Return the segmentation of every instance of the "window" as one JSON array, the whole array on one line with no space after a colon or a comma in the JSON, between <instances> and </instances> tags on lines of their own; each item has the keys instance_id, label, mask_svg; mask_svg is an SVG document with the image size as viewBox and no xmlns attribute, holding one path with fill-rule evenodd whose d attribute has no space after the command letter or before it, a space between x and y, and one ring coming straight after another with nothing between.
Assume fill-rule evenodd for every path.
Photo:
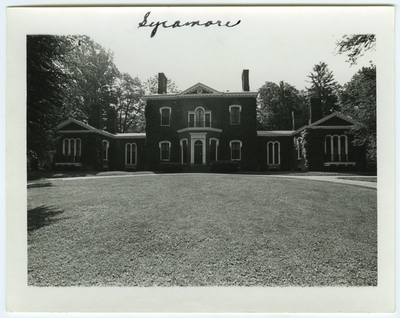
<instances>
[{"instance_id":1,"label":"window","mask_svg":"<svg viewBox=\"0 0 400 318\"><path fill-rule=\"evenodd\" d=\"M218 159L218 143L219 143L218 139L214 138L210 138L209 142L210 144L210 161L217 161Z\"/></svg>"},{"instance_id":2,"label":"window","mask_svg":"<svg viewBox=\"0 0 400 318\"><path fill-rule=\"evenodd\" d=\"M80 162L81 158L81 140L78 138L75 139L71 138L65 138L63 141L63 156L65 156L67 161L72 162Z\"/></svg>"},{"instance_id":3,"label":"window","mask_svg":"<svg viewBox=\"0 0 400 318\"><path fill-rule=\"evenodd\" d=\"M280 163L280 143L277 141L269 141L267 144L267 164L270 165L279 165Z\"/></svg>"},{"instance_id":4,"label":"window","mask_svg":"<svg viewBox=\"0 0 400 318\"><path fill-rule=\"evenodd\" d=\"M193 111L189 111L188 114L188 127L211 127L211 111L205 111L203 107L198 107Z\"/></svg>"},{"instance_id":5,"label":"window","mask_svg":"<svg viewBox=\"0 0 400 318\"><path fill-rule=\"evenodd\" d=\"M170 126L170 125L171 107L162 107L160 108L161 120L161 126Z\"/></svg>"},{"instance_id":6,"label":"window","mask_svg":"<svg viewBox=\"0 0 400 318\"><path fill-rule=\"evenodd\" d=\"M211 113L206 113L205 116L205 127L211 127Z\"/></svg>"},{"instance_id":7,"label":"window","mask_svg":"<svg viewBox=\"0 0 400 318\"><path fill-rule=\"evenodd\" d=\"M103 160L108 160L108 156L109 142L107 140L103 140L102 143L102 156Z\"/></svg>"},{"instance_id":8,"label":"window","mask_svg":"<svg viewBox=\"0 0 400 318\"><path fill-rule=\"evenodd\" d=\"M171 143L168 141L163 141L159 143L160 153L160 160L165 161L169 161L170 159L170 153Z\"/></svg>"},{"instance_id":9,"label":"window","mask_svg":"<svg viewBox=\"0 0 400 318\"><path fill-rule=\"evenodd\" d=\"M195 112L196 114L196 127L203 127L204 125L204 109L199 107L200 108L197 108Z\"/></svg>"},{"instance_id":10,"label":"window","mask_svg":"<svg viewBox=\"0 0 400 318\"><path fill-rule=\"evenodd\" d=\"M233 106L229 106L230 116L230 124L233 125L238 125L240 124L240 120L241 106L239 105L231 105Z\"/></svg>"},{"instance_id":11,"label":"window","mask_svg":"<svg viewBox=\"0 0 400 318\"><path fill-rule=\"evenodd\" d=\"M189 114L189 127L195 127L195 115L193 114Z\"/></svg>"},{"instance_id":12,"label":"window","mask_svg":"<svg viewBox=\"0 0 400 318\"><path fill-rule=\"evenodd\" d=\"M298 155L298 159L301 159L302 157L302 139L303 138L299 137L297 139L297 147Z\"/></svg>"},{"instance_id":13,"label":"window","mask_svg":"<svg viewBox=\"0 0 400 318\"><path fill-rule=\"evenodd\" d=\"M127 143L125 146L125 164L128 165L136 165L137 159L137 147L135 143Z\"/></svg>"},{"instance_id":14,"label":"window","mask_svg":"<svg viewBox=\"0 0 400 318\"><path fill-rule=\"evenodd\" d=\"M230 142L231 154L231 160L235 160L240 161L241 159L241 152L242 142L237 140L235 140Z\"/></svg>"},{"instance_id":15,"label":"window","mask_svg":"<svg viewBox=\"0 0 400 318\"><path fill-rule=\"evenodd\" d=\"M182 139L180 143L181 145L181 162L182 164L186 164L187 162L187 146L188 140L186 139Z\"/></svg>"},{"instance_id":16,"label":"window","mask_svg":"<svg viewBox=\"0 0 400 318\"><path fill-rule=\"evenodd\" d=\"M327 135L325 138L325 154L326 156L325 161L336 162L347 162L348 160L348 140L346 135L336 135L330 136L332 135Z\"/></svg>"}]
</instances>

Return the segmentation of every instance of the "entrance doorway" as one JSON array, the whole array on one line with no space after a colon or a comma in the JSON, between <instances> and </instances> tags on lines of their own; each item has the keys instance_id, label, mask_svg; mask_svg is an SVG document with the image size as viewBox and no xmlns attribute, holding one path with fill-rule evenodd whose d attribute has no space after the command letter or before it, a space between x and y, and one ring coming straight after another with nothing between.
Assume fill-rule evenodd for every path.
<instances>
[{"instance_id":1,"label":"entrance doorway","mask_svg":"<svg viewBox=\"0 0 400 318\"><path fill-rule=\"evenodd\" d=\"M203 158L203 145L202 141L198 140L194 143L194 164L202 164Z\"/></svg>"}]
</instances>

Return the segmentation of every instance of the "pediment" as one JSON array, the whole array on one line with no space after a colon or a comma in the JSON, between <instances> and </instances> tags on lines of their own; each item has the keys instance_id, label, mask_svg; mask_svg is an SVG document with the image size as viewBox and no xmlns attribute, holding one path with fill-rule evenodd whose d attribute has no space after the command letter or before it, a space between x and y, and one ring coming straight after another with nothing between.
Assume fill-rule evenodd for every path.
<instances>
[{"instance_id":1,"label":"pediment","mask_svg":"<svg viewBox=\"0 0 400 318\"><path fill-rule=\"evenodd\" d=\"M180 95L193 95L212 94L220 94L220 92L205 85L201 83L198 83L194 85L181 93Z\"/></svg>"},{"instance_id":2,"label":"pediment","mask_svg":"<svg viewBox=\"0 0 400 318\"><path fill-rule=\"evenodd\" d=\"M313 123L312 126L351 126L355 124L355 121L349 117L337 112L334 113L319 120Z\"/></svg>"},{"instance_id":3,"label":"pediment","mask_svg":"<svg viewBox=\"0 0 400 318\"><path fill-rule=\"evenodd\" d=\"M58 130L70 130L68 131L77 130L81 130L79 131L86 130L93 130L93 127L92 127L81 122L77 120L73 119L69 119L59 124L57 127Z\"/></svg>"}]
</instances>

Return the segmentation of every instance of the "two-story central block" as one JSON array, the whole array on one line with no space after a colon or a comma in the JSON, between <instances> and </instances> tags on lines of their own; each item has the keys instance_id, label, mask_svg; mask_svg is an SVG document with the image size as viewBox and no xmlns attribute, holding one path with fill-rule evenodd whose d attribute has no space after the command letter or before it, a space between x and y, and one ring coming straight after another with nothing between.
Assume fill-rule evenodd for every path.
<instances>
[{"instance_id":1,"label":"two-story central block","mask_svg":"<svg viewBox=\"0 0 400 318\"><path fill-rule=\"evenodd\" d=\"M178 94L166 94L167 79L163 73L159 73L159 81L158 94L143 97L147 101L146 110L146 165L148 170L158 170L160 162L173 162L195 166L207 166L214 161L238 161L242 170L254 170L257 166L257 154L256 105L257 92L250 92L248 70L244 70L242 74L242 92L220 92L203 84L199 83Z\"/></svg>"}]
</instances>

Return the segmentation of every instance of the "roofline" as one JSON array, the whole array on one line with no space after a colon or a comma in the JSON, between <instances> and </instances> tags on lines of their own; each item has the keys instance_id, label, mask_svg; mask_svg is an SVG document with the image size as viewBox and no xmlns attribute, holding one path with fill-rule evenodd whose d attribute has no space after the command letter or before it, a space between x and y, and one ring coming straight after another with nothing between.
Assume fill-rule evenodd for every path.
<instances>
[{"instance_id":1,"label":"roofline","mask_svg":"<svg viewBox=\"0 0 400 318\"><path fill-rule=\"evenodd\" d=\"M115 139L139 138L145 138L146 136L144 132L142 137L142 135L134 136L128 136L113 134L108 132L101 129L98 129L72 118L69 118L69 119L60 124L56 127L60 134L61 133L95 133ZM63 129L61 128L66 126L71 123L75 123L84 128L86 128L86 130L61 130Z\"/></svg>"},{"instance_id":2,"label":"roofline","mask_svg":"<svg viewBox=\"0 0 400 318\"><path fill-rule=\"evenodd\" d=\"M336 116L344 120L349 122L354 125L356 122L354 120L347 116L342 114L339 112L335 112L309 125L311 126L315 126L319 124Z\"/></svg>"},{"instance_id":3,"label":"roofline","mask_svg":"<svg viewBox=\"0 0 400 318\"><path fill-rule=\"evenodd\" d=\"M240 97L252 97L257 98L258 94L258 92L235 92L229 93L231 92L227 93L221 93L215 94L217 93L207 94L189 94L185 95L177 94L170 94L150 95L146 95L141 98L144 100L160 100L181 99L189 99L210 98L219 98Z\"/></svg>"},{"instance_id":4,"label":"roofline","mask_svg":"<svg viewBox=\"0 0 400 318\"><path fill-rule=\"evenodd\" d=\"M187 93L192 91L197 86L201 86L207 90L209 90L215 93L221 93L221 92L214 89L210 87L199 82L194 85L193 85L184 91L178 94L182 94L183 95Z\"/></svg>"}]
</instances>

